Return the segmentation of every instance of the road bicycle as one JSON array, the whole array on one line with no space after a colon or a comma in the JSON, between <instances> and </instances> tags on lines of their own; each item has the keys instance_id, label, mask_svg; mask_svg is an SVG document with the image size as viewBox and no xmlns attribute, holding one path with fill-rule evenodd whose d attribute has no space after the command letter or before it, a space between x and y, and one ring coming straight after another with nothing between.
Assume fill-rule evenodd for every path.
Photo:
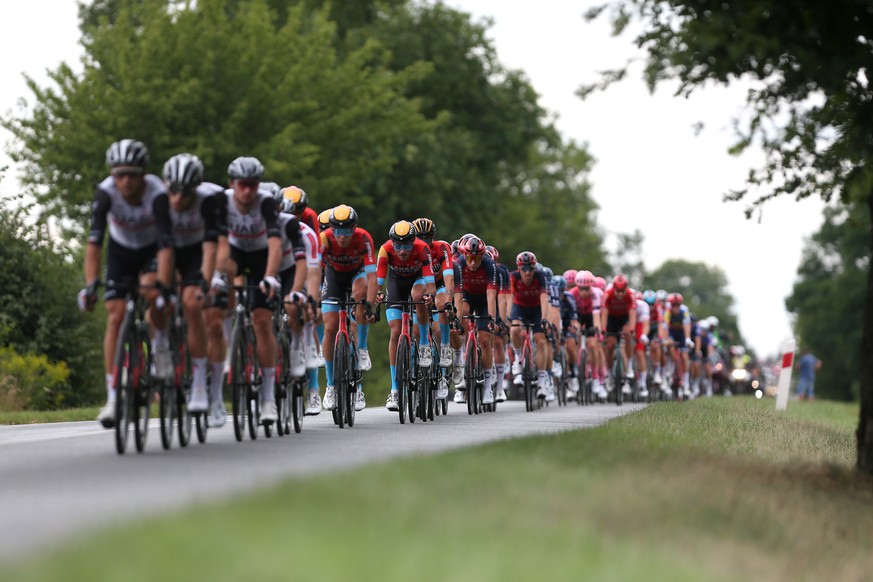
<instances>
[{"instance_id":1,"label":"road bicycle","mask_svg":"<svg viewBox=\"0 0 873 582\"><path fill-rule=\"evenodd\" d=\"M292 425L295 433L301 433L304 410L304 395L308 390L308 375L304 373L303 376L293 376L291 372L291 332L289 324L289 315L283 306L288 305L297 305L296 317L299 325L303 327L303 304L298 302L285 300L275 302L274 327L278 345L276 371L275 394L278 415L277 424L277 432L280 437L291 433Z\"/></svg>"},{"instance_id":2,"label":"road bicycle","mask_svg":"<svg viewBox=\"0 0 873 582\"><path fill-rule=\"evenodd\" d=\"M260 420L260 404L259 391L262 381L261 372L257 354L257 340L252 321L251 306L257 287L248 285L234 285L229 288L237 293L237 302L234 308L233 323L230 346L230 368L226 377L231 386L234 433L238 443L243 440L247 424L249 436L253 440L257 439ZM271 435L264 430L266 435Z\"/></svg>"},{"instance_id":3,"label":"road bicycle","mask_svg":"<svg viewBox=\"0 0 873 582\"><path fill-rule=\"evenodd\" d=\"M357 388L362 378L362 373L359 369L355 342L349 331L350 311L359 304L363 305L368 317L371 313L370 304L364 299L355 302L347 292L345 300L333 298L323 300L321 305L334 305L339 307L339 325L335 341L333 361L334 365L334 384L336 392L336 405L332 412L333 419L336 425L342 428L347 424L350 428L354 426L355 416L355 402L357 394Z\"/></svg>"},{"instance_id":4,"label":"road bicycle","mask_svg":"<svg viewBox=\"0 0 873 582\"><path fill-rule=\"evenodd\" d=\"M468 415L478 414L482 412L494 412L496 408L496 402L489 404L482 404L482 388L484 384L484 372L481 361L481 349L478 338L478 327L476 323L479 320L491 320L490 316L465 315L460 318L467 321L467 332L465 346L464 375L467 393L466 399Z\"/></svg>"},{"instance_id":5,"label":"road bicycle","mask_svg":"<svg viewBox=\"0 0 873 582\"><path fill-rule=\"evenodd\" d=\"M536 353L536 343L532 340L534 323L521 323L512 323L510 327L524 327L524 333L521 359L522 377L522 388L526 407L526 411L531 412L542 407L544 398L538 398L537 393L538 389L537 382Z\"/></svg>"},{"instance_id":6,"label":"road bicycle","mask_svg":"<svg viewBox=\"0 0 873 582\"><path fill-rule=\"evenodd\" d=\"M154 387L152 375L153 356L149 325L146 319L147 301L140 291L147 289L157 289L158 285L139 285L133 284L128 286L129 290L125 297L125 313L119 330L113 367L113 381L116 390L115 413L115 446L118 454L124 454L127 446L130 424L134 424L134 433L136 450L141 453L145 449L149 420L149 409Z\"/></svg>"}]
</instances>

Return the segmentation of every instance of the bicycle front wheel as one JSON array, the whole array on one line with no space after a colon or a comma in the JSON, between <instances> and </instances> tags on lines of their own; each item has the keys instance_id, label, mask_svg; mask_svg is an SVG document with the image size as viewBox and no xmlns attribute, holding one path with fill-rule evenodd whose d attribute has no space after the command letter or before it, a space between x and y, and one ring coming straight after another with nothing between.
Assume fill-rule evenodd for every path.
<instances>
[{"instance_id":1,"label":"bicycle front wheel","mask_svg":"<svg viewBox=\"0 0 873 582\"><path fill-rule=\"evenodd\" d=\"M247 347L240 320L235 326L231 343L231 353L230 368L227 377L232 387L232 410L235 437L238 442L242 442L245 433L248 404L249 376L248 376L246 351Z\"/></svg>"},{"instance_id":2,"label":"bicycle front wheel","mask_svg":"<svg viewBox=\"0 0 873 582\"><path fill-rule=\"evenodd\" d=\"M345 335L338 333L336 339L334 353L334 382L336 393L336 406L334 419L339 428L344 428L347 420L346 415L347 396L349 388L348 384L351 373L349 366L350 357L348 340Z\"/></svg>"},{"instance_id":3,"label":"bicycle front wheel","mask_svg":"<svg viewBox=\"0 0 873 582\"><path fill-rule=\"evenodd\" d=\"M143 453L147 438L152 390L151 368L152 364L151 349L147 329L137 329L137 360L136 387L134 391L135 405L134 413L135 443L138 452Z\"/></svg>"},{"instance_id":4,"label":"bicycle front wheel","mask_svg":"<svg viewBox=\"0 0 873 582\"><path fill-rule=\"evenodd\" d=\"M408 412L407 407L407 403L410 397L410 393L411 372L409 367L410 363L410 343L408 337L400 337L397 344L396 356L395 383L397 387L398 405L398 410L399 420L401 424L405 424Z\"/></svg>"},{"instance_id":5,"label":"bicycle front wheel","mask_svg":"<svg viewBox=\"0 0 873 582\"><path fill-rule=\"evenodd\" d=\"M114 381L116 393L115 410L115 441L117 453L124 454L126 449L130 425L133 415L134 391L133 384L134 372L138 365L136 361L136 340L130 316L126 316L120 331L115 354Z\"/></svg>"}]
</instances>

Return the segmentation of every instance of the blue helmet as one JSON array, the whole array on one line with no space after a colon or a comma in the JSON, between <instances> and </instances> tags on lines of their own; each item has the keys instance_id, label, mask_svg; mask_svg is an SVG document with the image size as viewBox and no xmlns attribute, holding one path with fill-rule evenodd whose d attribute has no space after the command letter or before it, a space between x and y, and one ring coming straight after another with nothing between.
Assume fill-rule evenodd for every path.
<instances>
[{"instance_id":1,"label":"blue helmet","mask_svg":"<svg viewBox=\"0 0 873 582\"><path fill-rule=\"evenodd\" d=\"M557 287L559 291L563 293L566 288L566 282L563 276L556 276L558 275L552 277L553 284Z\"/></svg>"},{"instance_id":2,"label":"blue helmet","mask_svg":"<svg viewBox=\"0 0 873 582\"><path fill-rule=\"evenodd\" d=\"M654 305L656 298L656 292L650 289L648 289L643 292L643 299L646 303L650 305Z\"/></svg>"}]
</instances>

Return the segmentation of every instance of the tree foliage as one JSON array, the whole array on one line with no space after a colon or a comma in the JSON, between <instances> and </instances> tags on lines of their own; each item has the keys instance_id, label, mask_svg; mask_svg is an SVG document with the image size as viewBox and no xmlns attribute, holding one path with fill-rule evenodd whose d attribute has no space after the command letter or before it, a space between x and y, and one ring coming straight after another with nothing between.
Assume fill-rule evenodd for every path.
<instances>
[{"instance_id":1,"label":"tree foliage","mask_svg":"<svg viewBox=\"0 0 873 582\"><path fill-rule=\"evenodd\" d=\"M871 226L865 208L857 204L846 207L826 209L824 221L819 231L807 242L792 293L786 300L786 308L796 316L795 329L801 347L806 347L825 363L817 376L816 391L819 395L844 400L856 399L859 390L858 379L860 352L861 329L857 324L858 314L863 311L865 280L870 260L868 238Z\"/></svg>"},{"instance_id":2,"label":"tree foliage","mask_svg":"<svg viewBox=\"0 0 873 582\"><path fill-rule=\"evenodd\" d=\"M747 212L772 197L788 194L798 199L817 194L827 201L836 196L842 203L861 202L873 220L873 99L868 80L873 68L873 9L867 0L849 0L825 3L787 3L776 0L617 0L589 11L590 19L609 10L616 35L624 32L633 21L642 24L633 41L646 53L644 74L650 88L667 79L678 81L677 95L687 95L708 83L727 84L739 80L751 82L745 115L735 120L737 140L732 150L735 154L755 146L765 153L764 166L750 171L746 187L726 194L726 200L744 200L754 191ZM861 411L858 429L858 467L873 474L873 358L863 357L860 368ZM864 355L873 354L873 273L868 264L861 349ZM579 89L582 97L627 75L628 66L606 73L600 83ZM866 242L873 249L873 235Z\"/></svg>"},{"instance_id":3,"label":"tree foliage","mask_svg":"<svg viewBox=\"0 0 873 582\"><path fill-rule=\"evenodd\" d=\"M711 266L704 263L674 259L667 261L645 277L644 288L666 290L670 292L679 291L683 296L684 302L695 315L701 318L713 315L718 318L722 336L728 342L742 344L743 340L738 327L737 317L733 310L734 299L727 291L728 282L727 277L723 270L716 266Z\"/></svg>"}]
</instances>

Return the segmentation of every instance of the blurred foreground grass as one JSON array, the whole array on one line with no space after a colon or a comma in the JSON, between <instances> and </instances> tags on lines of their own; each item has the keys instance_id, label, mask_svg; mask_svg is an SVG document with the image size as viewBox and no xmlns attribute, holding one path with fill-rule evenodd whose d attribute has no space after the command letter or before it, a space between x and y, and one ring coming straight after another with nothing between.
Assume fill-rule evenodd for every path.
<instances>
[{"instance_id":1,"label":"blurred foreground grass","mask_svg":"<svg viewBox=\"0 0 873 582\"><path fill-rule=\"evenodd\" d=\"M32 411L28 410L18 411L0 411L0 425L15 425L41 423L47 423L81 421L94 421L100 410L100 406L94 407L75 408L58 410L42 411Z\"/></svg>"},{"instance_id":2,"label":"blurred foreground grass","mask_svg":"<svg viewBox=\"0 0 873 582\"><path fill-rule=\"evenodd\" d=\"M733 580L870 579L873 564L873 480L854 472L854 431L858 405L792 402L787 415L774 412L773 402L736 398L654 405L595 429L501 442L430 457L418 457L352 471L289 481L277 487L220 504L206 504L172 516L130 523L0 572L0 579L9 580L441 580Z\"/></svg>"}]
</instances>

